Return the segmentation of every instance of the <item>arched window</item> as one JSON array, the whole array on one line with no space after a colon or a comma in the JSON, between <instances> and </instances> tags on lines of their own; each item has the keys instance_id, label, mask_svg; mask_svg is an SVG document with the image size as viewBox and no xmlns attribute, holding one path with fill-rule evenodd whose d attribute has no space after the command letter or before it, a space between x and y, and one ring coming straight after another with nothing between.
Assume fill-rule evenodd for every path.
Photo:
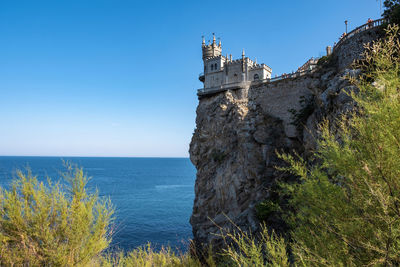
<instances>
[{"instance_id":1,"label":"arched window","mask_svg":"<svg viewBox=\"0 0 400 267\"><path fill-rule=\"evenodd\" d=\"M215 70L217 70L217 63L215 63L214 66Z\"/></svg>"},{"instance_id":2,"label":"arched window","mask_svg":"<svg viewBox=\"0 0 400 267\"><path fill-rule=\"evenodd\" d=\"M214 68L214 65L212 63L211 66L211 72Z\"/></svg>"},{"instance_id":3,"label":"arched window","mask_svg":"<svg viewBox=\"0 0 400 267\"><path fill-rule=\"evenodd\" d=\"M258 74L254 74L254 80L258 80L259 79L259 75Z\"/></svg>"}]
</instances>

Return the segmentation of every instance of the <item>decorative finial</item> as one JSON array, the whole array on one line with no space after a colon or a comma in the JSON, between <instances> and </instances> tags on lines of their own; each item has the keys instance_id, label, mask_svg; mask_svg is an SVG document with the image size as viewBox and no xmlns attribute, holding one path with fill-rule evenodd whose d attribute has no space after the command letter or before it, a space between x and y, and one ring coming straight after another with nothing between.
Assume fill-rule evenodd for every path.
<instances>
[{"instance_id":1,"label":"decorative finial","mask_svg":"<svg viewBox=\"0 0 400 267\"><path fill-rule=\"evenodd\" d=\"M230 60L232 63L232 54L230 54Z\"/></svg>"},{"instance_id":2,"label":"decorative finial","mask_svg":"<svg viewBox=\"0 0 400 267\"><path fill-rule=\"evenodd\" d=\"M242 56L244 59L245 55L245 52L243 48L242 52Z\"/></svg>"},{"instance_id":3,"label":"decorative finial","mask_svg":"<svg viewBox=\"0 0 400 267\"><path fill-rule=\"evenodd\" d=\"M221 47L221 40L222 39L218 38L219 42L219 47Z\"/></svg>"},{"instance_id":4,"label":"decorative finial","mask_svg":"<svg viewBox=\"0 0 400 267\"><path fill-rule=\"evenodd\" d=\"M213 33L213 44L217 43L216 42L215 33Z\"/></svg>"},{"instance_id":5,"label":"decorative finial","mask_svg":"<svg viewBox=\"0 0 400 267\"><path fill-rule=\"evenodd\" d=\"M255 62L254 62L256 66L257 64L257 58L255 58Z\"/></svg>"},{"instance_id":6,"label":"decorative finial","mask_svg":"<svg viewBox=\"0 0 400 267\"><path fill-rule=\"evenodd\" d=\"M203 34L202 39L202 45L205 45L205 39Z\"/></svg>"}]
</instances>

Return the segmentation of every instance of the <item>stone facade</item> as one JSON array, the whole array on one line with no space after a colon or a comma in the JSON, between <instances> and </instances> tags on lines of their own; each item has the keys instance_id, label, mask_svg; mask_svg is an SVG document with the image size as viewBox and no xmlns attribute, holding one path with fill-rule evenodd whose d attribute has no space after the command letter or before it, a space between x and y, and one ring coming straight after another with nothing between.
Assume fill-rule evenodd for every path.
<instances>
[{"instance_id":1,"label":"stone facade","mask_svg":"<svg viewBox=\"0 0 400 267\"><path fill-rule=\"evenodd\" d=\"M202 46L204 69L204 73L200 76L200 80L204 83L204 90L213 89L229 85L235 86L235 84L245 84L248 82L268 79L271 77L272 69L264 64L259 64L245 56L244 51L242 52L242 59L232 60L232 56L222 56L222 46L220 41L218 45L213 35L213 42L207 45L206 46L205 41L203 38Z\"/></svg>"}]
</instances>

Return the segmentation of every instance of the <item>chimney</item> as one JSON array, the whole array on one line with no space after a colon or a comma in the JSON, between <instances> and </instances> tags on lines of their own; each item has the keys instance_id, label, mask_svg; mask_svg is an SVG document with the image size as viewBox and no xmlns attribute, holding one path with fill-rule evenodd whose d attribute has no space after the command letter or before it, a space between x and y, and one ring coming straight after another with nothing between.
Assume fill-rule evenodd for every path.
<instances>
[{"instance_id":1,"label":"chimney","mask_svg":"<svg viewBox=\"0 0 400 267\"><path fill-rule=\"evenodd\" d=\"M331 46L327 46L326 49L326 55L329 56L332 54L332 47Z\"/></svg>"}]
</instances>

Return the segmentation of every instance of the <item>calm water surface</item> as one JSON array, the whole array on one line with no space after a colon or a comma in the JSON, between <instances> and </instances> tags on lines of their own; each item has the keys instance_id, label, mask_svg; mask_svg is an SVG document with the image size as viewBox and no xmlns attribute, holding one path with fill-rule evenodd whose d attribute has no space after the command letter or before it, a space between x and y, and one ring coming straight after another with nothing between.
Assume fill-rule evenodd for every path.
<instances>
[{"instance_id":1,"label":"calm water surface","mask_svg":"<svg viewBox=\"0 0 400 267\"><path fill-rule=\"evenodd\" d=\"M186 250L187 242L192 236L189 220L192 210L194 194L195 169L188 158L88 158L78 157L74 158L66 157L0 157L0 186L7 187L18 169L24 169L28 166L40 180L48 176L53 180L60 180L60 171L64 170L62 160L67 160L82 166L91 178L88 186L92 189L98 188L100 196L109 196L116 209L116 232L113 237L112 247L117 247L125 249L130 249L151 242L156 248L166 244L181 250Z\"/></svg>"}]
</instances>

